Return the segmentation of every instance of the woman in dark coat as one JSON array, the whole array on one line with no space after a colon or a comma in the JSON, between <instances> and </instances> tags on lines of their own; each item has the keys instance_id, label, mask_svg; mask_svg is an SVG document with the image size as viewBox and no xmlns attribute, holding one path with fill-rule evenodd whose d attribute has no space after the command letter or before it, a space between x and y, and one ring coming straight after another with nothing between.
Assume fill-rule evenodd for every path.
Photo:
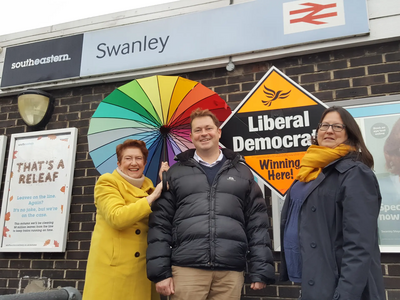
<instances>
[{"instance_id":1,"label":"woman in dark coat","mask_svg":"<svg viewBox=\"0 0 400 300\"><path fill-rule=\"evenodd\" d=\"M385 298L378 240L377 220L381 202L381 196L377 180L371 169L373 165L373 158L365 145L359 128L353 117L343 107L331 107L324 112L319 123L316 139L302 160L300 170L294 183L287 194L281 217L281 280L301 283L301 295L299 299L306 300L326 300L330 299L351 300L381 300Z\"/></svg>"}]
</instances>

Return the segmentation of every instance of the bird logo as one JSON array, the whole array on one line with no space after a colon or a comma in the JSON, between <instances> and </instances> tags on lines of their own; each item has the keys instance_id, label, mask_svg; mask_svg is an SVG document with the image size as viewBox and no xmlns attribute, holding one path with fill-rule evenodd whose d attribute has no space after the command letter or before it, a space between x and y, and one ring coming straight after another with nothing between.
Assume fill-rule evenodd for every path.
<instances>
[{"instance_id":1,"label":"bird logo","mask_svg":"<svg viewBox=\"0 0 400 300\"><path fill-rule=\"evenodd\" d=\"M285 99L290 95L291 91L290 89L288 92L282 93L282 90L280 90L276 92L274 90L267 88L264 84L264 93L267 95L265 96L271 100L262 100L263 104L267 106L267 107L271 106L272 101L274 101L278 99Z\"/></svg>"}]
</instances>

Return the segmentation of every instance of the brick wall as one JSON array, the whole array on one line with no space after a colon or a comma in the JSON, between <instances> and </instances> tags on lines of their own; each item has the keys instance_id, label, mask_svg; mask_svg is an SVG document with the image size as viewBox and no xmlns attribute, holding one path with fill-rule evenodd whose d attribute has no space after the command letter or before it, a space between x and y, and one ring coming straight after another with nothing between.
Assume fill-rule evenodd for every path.
<instances>
[{"instance_id":1,"label":"brick wall","mask_svg":"<svg viewBox=\"0 0 400 300\"><path fill-rule=\"evenodd\" d=\"M272 65L278 68L322 101L331 101L400 94L400 42L396 41L377 45L333 51L237 66L233 72L227 72L224 68L177 75L198 81L217 92L234 109ZM0 253L0 295L13 293L17 291L20 279L25 276L50 277L52 286L70 286L83 290L86 262L90 244L91 233L94 227L95 209L93 202L93 193L95 182L99 175L95 169L88 153L87 134L90 118L101 100L117 87L127 82L116 83L63 89L51 91L56 98L56 108L47 129L77 127L79 131L70 220L69 224L67 249L66 253ZM0 98L0 134L10 135L27 131L18 113L16 95ZM382 254L382 269L384 273L387 295L389 300L400 299L400 254ZM245 284L242 300L288 299L297 299L299 286L279 283L275 285L268 286L266 290L254 292ZM279 253L275 253L277 271L279 264Z\"/></svg>"}]
</instances>

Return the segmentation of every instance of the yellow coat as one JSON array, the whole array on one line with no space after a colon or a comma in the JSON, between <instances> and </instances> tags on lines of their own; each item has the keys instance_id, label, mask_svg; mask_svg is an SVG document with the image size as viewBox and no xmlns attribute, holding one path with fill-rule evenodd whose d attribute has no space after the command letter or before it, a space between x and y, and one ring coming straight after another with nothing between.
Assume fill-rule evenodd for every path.
<instances>
[{"instance_id":1,"label":"yellow coat","mask_svg":"<svg viewBox=\"0 0 400 300\"><path fill-rule=\"evenodd\" d=\"M135 187L126 181L119 173L115 171L111 174L107 173L101 176L96 184L94 193L97 210L95 227L93 232L88 260L83 296L84 300L160 300L153 284L147 279L146 268L146 256L148 225L148 219L151 209L147 201L146 197L154 191L154 187L150 179L146 178L141 189Z\"/></svg>"}]
</instances>

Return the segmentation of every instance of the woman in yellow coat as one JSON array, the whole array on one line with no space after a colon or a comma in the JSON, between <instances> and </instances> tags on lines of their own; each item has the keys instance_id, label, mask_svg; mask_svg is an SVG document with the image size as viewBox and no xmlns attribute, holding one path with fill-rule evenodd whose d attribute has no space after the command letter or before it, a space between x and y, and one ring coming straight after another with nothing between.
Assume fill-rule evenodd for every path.
<instances>
[{"instance_id":1,"label":"woman in yellow coat","mask_svg":"<svg viewBox=\"0 0 400 300\"><path fill-rule=\"evenodd\" d=\"M94 191L95 203L97 210L95 227L93 232L88 260L83 296L83 300L155 300L160 298L151 282L147 279L146 270L146 257L148 222L148 217L151 212L151 204L160 196L162 189L162 183L159 183L155 189L150 179L144 176L143 172L147 161L148 151L144 142L137 140L127 140L122 144L118 145L116 149L118 162L118 167L112 174L108 173L102 175L97 182ZM168 165L164 162L159 173L168 169Z\"/></svg>"}]
</instances>

